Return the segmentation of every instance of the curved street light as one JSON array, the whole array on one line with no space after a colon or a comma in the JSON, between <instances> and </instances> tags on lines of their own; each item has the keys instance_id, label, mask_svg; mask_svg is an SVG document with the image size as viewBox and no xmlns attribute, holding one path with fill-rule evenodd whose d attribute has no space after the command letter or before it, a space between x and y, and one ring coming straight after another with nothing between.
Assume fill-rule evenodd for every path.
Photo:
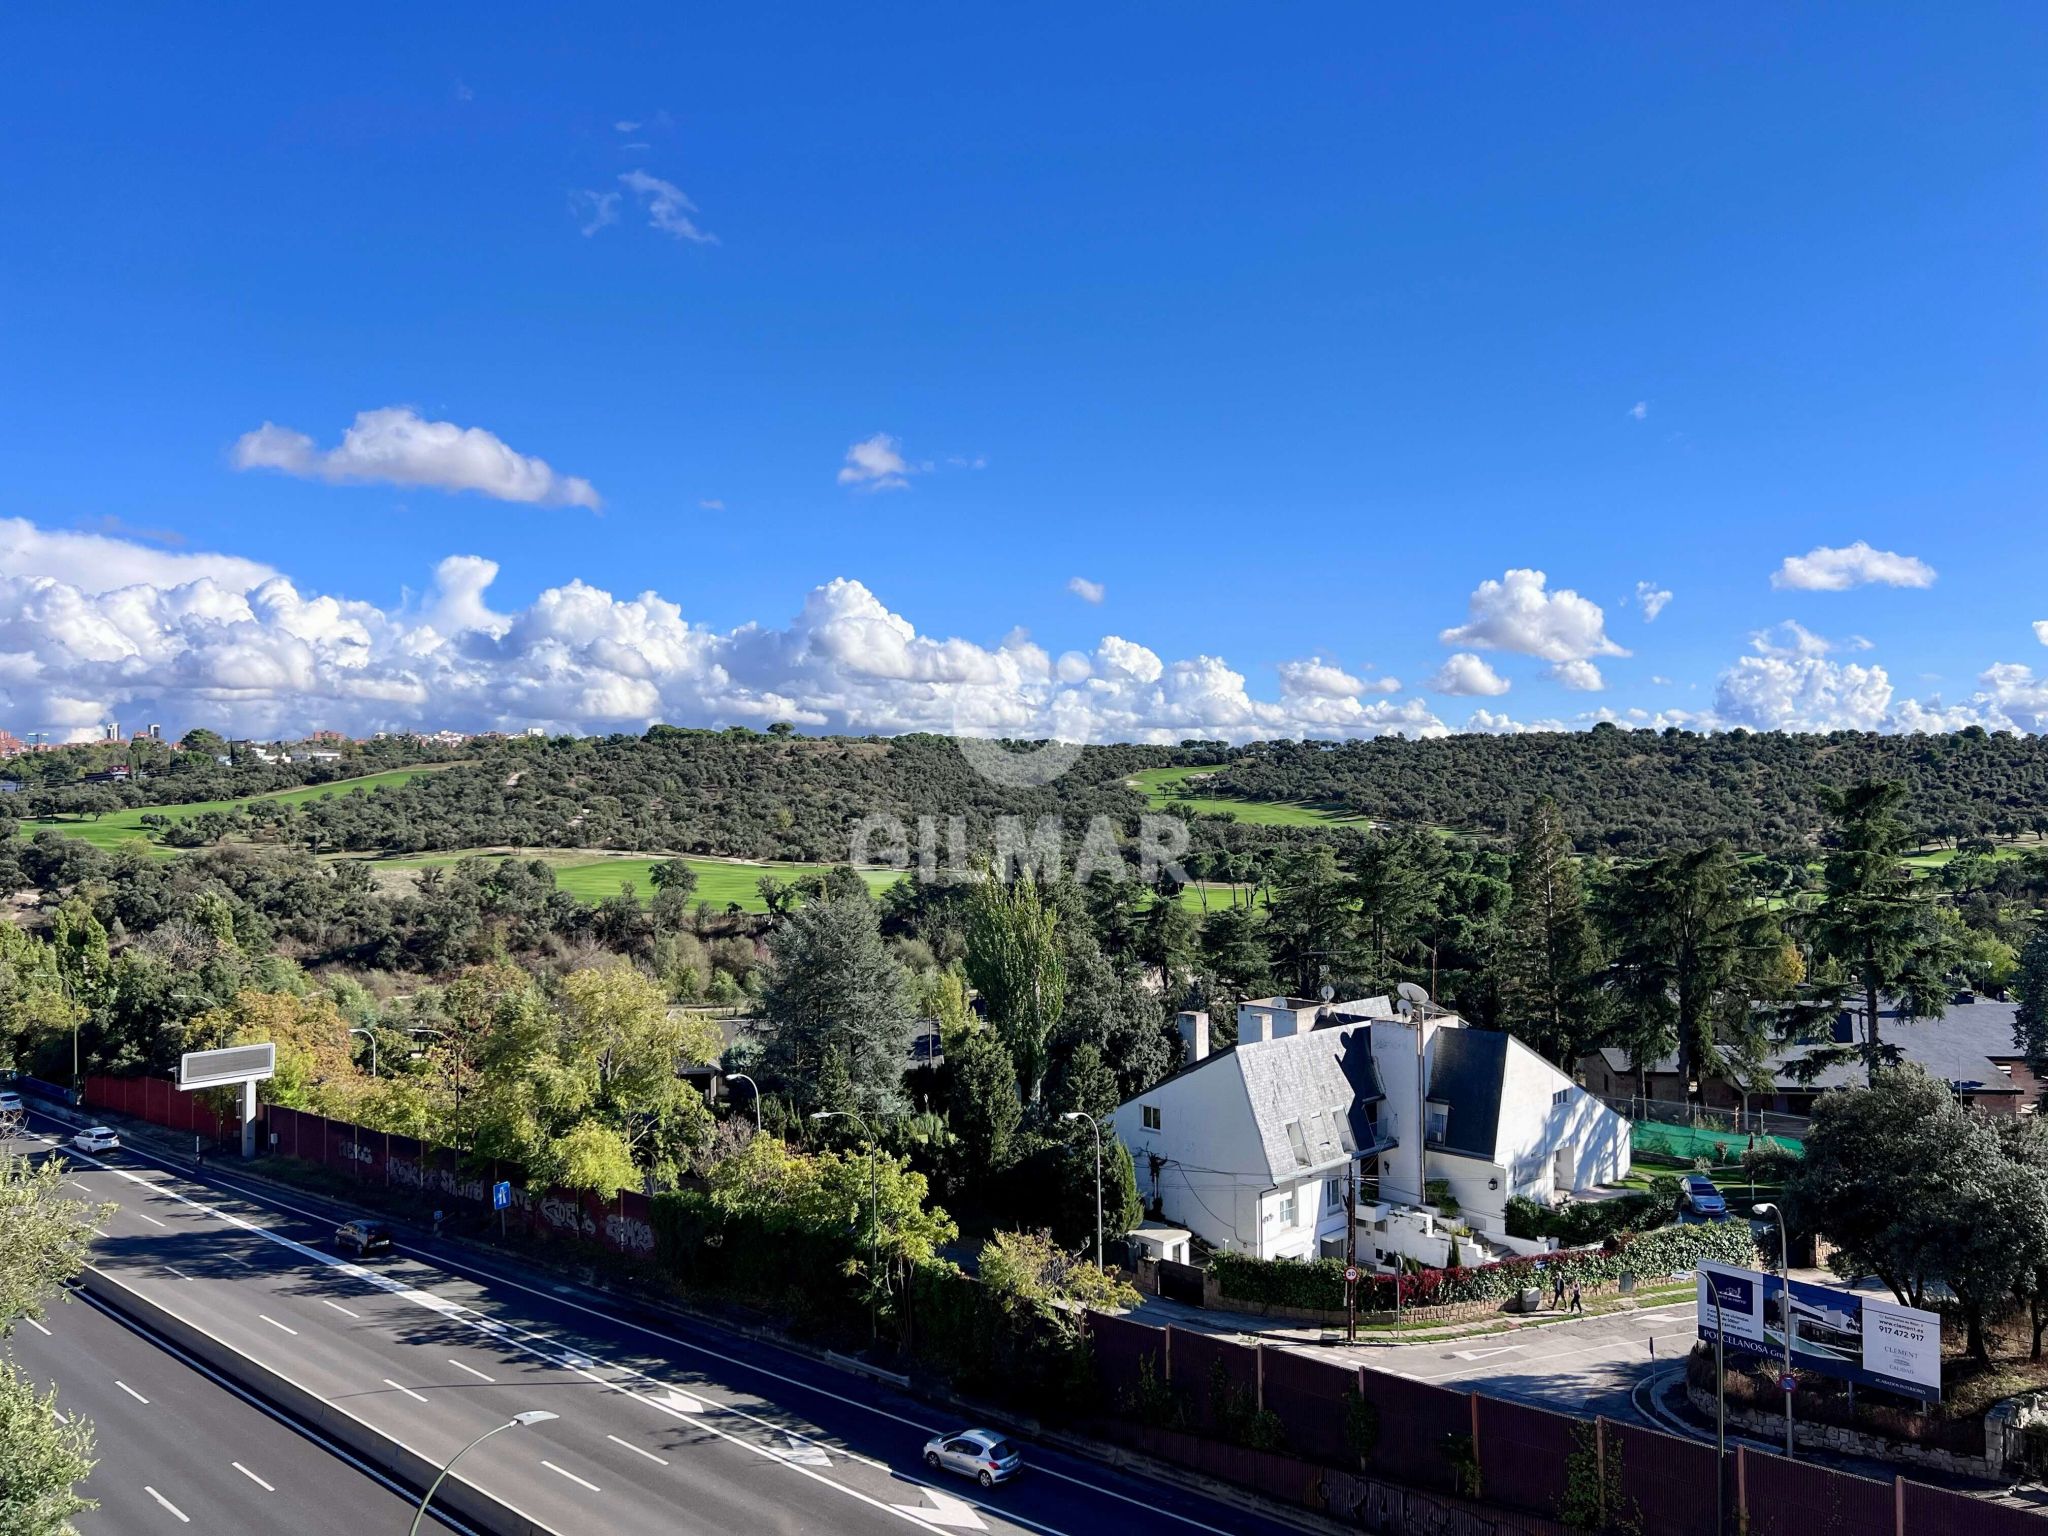
<instances>
[{"instance_id":1,"label":"curved street light","mask_svg":"<svg viewBox=\"0 0 2048 1536\"><path fill-rule=\"evenodd\" d=\"M1095 1155L1096 1255L1098 1271L1104 1270L1103 1195L1102 1172L1102 1147L1100 1125L1097 1117L1080 1110L1063 1112L1060 1117L1063 1121L1086 1120L1094 1133Z\"/></svg>"},{"instance_id":2,"label":"curved street light","mask_svg":"<svg viewBox=\"0 0 2048 1536\"><path fill-rule=\"evenodd\" d=\"M752 1092L756 1111L757 1133L764 1130L761 1090L749 1074L738 1072L726 1072L728 1079L747 1082Z\"/></svg>"},{"instance_id":3,"label":"curved street light","mask_svg":"<svg viewBox=\"0 0 2048 1536\"><path fill-rule=\"evenodd\" d=\"M505 1430L527 1426L557 1419L559 1415L545 1410L529 1410L514 1415L511 1419L488 1430L461 1448L443 1467L426 1491L410 1526L408 1536L417 1536L426 1510L439 1487L459 1460L483 1441Z\"/></svg>"}]
</instances>

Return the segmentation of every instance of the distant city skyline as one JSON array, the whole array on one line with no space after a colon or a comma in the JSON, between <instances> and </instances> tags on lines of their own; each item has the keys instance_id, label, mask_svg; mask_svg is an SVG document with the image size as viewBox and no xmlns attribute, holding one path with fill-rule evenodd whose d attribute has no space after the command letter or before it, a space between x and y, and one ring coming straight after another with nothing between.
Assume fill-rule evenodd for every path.
<instances>
[{"instance_id":1,"label":"distant city skyline","mask_svg":"<svg viewBox=\"0 0 2048 1536\"><path fill-rule=\"evenodd\" d=\"M0 24L1 193L18 214L0 261L0 720L88 741L109 718L272 739L314 730L637 731L652 723L1154 741L1675 725L1693 729L2048 730L2048 602L2028 579L2043 555L2042 58L2048 13L1993 3L1964 11L1366 13L1304 6L1181 14L1083 12L699 15L649 7L541 25L458 4L346 31L297 14L253 30L224 15L18 13Z\"/></svg>"}]
</instances>

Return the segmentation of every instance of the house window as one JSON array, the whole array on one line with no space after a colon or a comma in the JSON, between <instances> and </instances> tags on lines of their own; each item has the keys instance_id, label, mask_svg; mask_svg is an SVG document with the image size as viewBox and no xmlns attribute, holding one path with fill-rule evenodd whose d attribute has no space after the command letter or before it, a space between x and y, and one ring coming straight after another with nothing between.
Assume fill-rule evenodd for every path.
<instances>
[{"instance_id":1,"label":"house window","mask_svg":"<svg viewBox=\"0 0 2048 1536\"><path fill-rule=\"evenodd\" d=\"M1572 1089L1564 1088L1553 1093L1552 1102L1554 1107L1562 1106L1568 1103L1571 1097Z\"/></svg>"},{"instance_id":2,"label":"house window","mask_svg":"<svg viewBox=\"0 0 2048 1536\"><path fill-rule=\"evenodd\" d=\"M1142 1120L1144 1129L1156 1131L1162 1129L1162 1120L1160 1108L1155 1105L1144 1105L1142 1109Z\"/></svg>"},{"instance_id":3,"label":"house window","mask_svg":"<svg viewBox=\"0 0 2048 1536\"><path fill-rule=\"evenodd\" d=\"M1447 1134L1448 1106L1439 1104L1430 1104L1428 1108L1427 1131L1427 1139L1433 1141L1442 1141Z\"/></svg>"},{"instance_id":4,"label":"house window","mask_svg":"<svg viewBox=\"0 0 2048 1536\"><path fill-rule=\"evenodd\" d=\"M1278 1220L1281 1227L1292 1228L1297 1224L1297 1195L1291 1192L1281 1197L1278 1209Z\"/></svg>"},{"instance_id":5,"label":"house window","mask_svg":"<svg viewBox=\"0 0 2048 1536\"><path fill-rule=\"evenodd\" d=\"M1345 1203L1345 1180L1341 1178L1329 1178L1324 1181L1324 1208L1331 1211L1341 1210Z\"/></svg>"},{"instance_id":6,"label":"house window","mask_svg":"<svg viewBox=\"0 0 2048 1536\"><path fill-rule=\"evenodd\" d=\"M1310 1158L1301 1123L1297 1120L1286 1122L1284 1129L1291 1149L1298 1166L1305 1167L1309 1165Z\"/></svg>"}]
</instances>

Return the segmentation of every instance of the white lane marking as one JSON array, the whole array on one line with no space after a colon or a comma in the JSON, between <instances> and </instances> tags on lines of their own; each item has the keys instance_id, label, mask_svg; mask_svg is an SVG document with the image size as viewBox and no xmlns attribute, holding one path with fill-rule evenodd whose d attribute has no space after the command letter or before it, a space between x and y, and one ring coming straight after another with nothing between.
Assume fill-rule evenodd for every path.
<instances>
[{"instance_id":1,"label":"white lane marking","mask_svg":"<svg viewBox=\"0 0 2048 1536\"><path fill-rule=\"evenodd\" d=\"M32 1317L25 1319L29 1324L46 1337L53 1337L51 1330L38 1320Z\"/></svg>"},{"instance_id":2,"label":"white lane marking","mask_svg":"<svg viewBox=\"0 0 2048 1536\"><path fill-rule=\"evenodd\" d=\"M91 1192L91 1188L80 1181L73 1179L67 1179L64 1182L71 1187L81 1190L89 1195Z\"/></svg>"},{"instance_id":3,"label":"white lane marking","mask_svg":"<svg viewBox=\"0 0 2048 1536\"><path fill-rule=\"evenodd\" d=\"M167 1271L181 1279L190 1280L190 1276L173 1265L166 1263L161 1266Z\"/></svg>"},{"instance_id":4,"label":"white lane marking","mask_svg":"<svg viewBox=\"0 0 2048 1536\"><path fill-rule=\"evenodd\" d=\"M53 1419L59 1424L68 1424L70 1421L68 1417L63 1411L52 1408L52 1413Z\"/></svg>"},{"instance_id":5,"label":"white lane marking","mask_svg":"<svg viewBox=\"0 0 2048 1536\"><path fill-rule=\"evenodd\" d=\"M607 1439L636 1454L664 1466L671 1465L667 1459L646 1450L614 1435L607 1433Z\"/></svg>"},{"instance_id":6,"label":"white lane marking","mask_svg":"<svg viewBox=\"0 0 2048 1536\"><path fill-rule=\"evenodd\" d=\"M937 1489L927 1487L922 1490L930 1506L891 1506L901 1512L919 1519L928 1524L957 1529L982 1530L988 1529L977 1516L973 1507L964 1501Z\"/></svg>"},{"instance_id":7,"label":"white lane marking","mask_svg":"<svg viewBox=\"0 0 2048 1536\"><path fill-rule=\"evenodd\" d=\"M544 1458L540 1464L594 1493L602 1492L598 1486Z\"/></svg>"},{"instance_id":8,"label":"white lane marking","mask_svg":"<svg viewBox=\"0 0 2048 1536\"><path fill-rule=\"evenodd\" d=\"M290 1335L297 1336L298 1330L264 1314L258 1314L259 1319Z\"/></svg>"},{"instance_id":9,"label":"white lane marking","mask_svg":"<svg viewBox=\"0 0 2048 1536\"><path fill-rule=\"evenodd\" d=\"M117 1379L116 1385L122 1390L139 1402L147 1406L150 1400L124 1382Z\"/></svg>"},{"instance_id":10,"label":"white lane marking","mask_svg":"<svg viewBox=\"0 0 2048 1536\"><path fill-rule=\"evenodd\" d=\"M448 1357L450 1364L487 1383L495 1383L494 1378L454 1357Z\"/></svg>"},{"instance_id":11,"label":"white lane marking","mask_svg":"<svg viewBox=\"0 0 2048 1536\"><path fill-rule=\"evenodd\" d=\"M702 1400L668 1387L659 1397L650 1399L656 1406L686 1414L700 1414L706 1411L706 1405ZM618 1386L617 1390L634 1395L628 1388Z\"/></svg>"},{"instance_id":12,"label":"white lane marking","mask_svg":"<svg viewBox=\"0 0 2048 1536\"><path fill-rule=\"evenodd\" d=\"M238 1461L230 1463L234 1468L267 1492L276 1492L274 1486L242 1464Z\"/></svg>"},{"instance_id":13,"label":"white lane marking","mask_svg":"<svg viewBox=\"0 0 2048 1536\"><path fill-rule=\"evenodd\" d=\"M103 1239L107 1238L108 1234L102 1229L96 1226L89 1228L95 1235Z\"/></svg>"},{"instance_id":14,"label":"white lane marking","mask_svg":"<svg viewBox=\"0 0 2048 1536\"><path fill-rule=\"evenodd\" d=\"M790 1462L814 1466L829 1466L831 1462L830 1456L824 1448L793 1433L785 1432L786 1448L781 1454Z\"/></svg>"},{"instance_id":15,"label":"white lane marking","mask_svg":"<svg viewBox=\"0 0 2048 1536\"><path fill-rule=\"evenodd\" d=\"M425 1396L389 1378L382 1378L385 1384L420 1402L429 1401Z\"/></svg>"},{"instance_id":16,"label":"white lane marking","mask_svg":"<svg viewBox=\"0 0 2048 1536\"><path fill-rule=\"evenodd\" d=\"M159 1336L148 1333L89 1293L79 1292L79 1299L111 1322L144 1339L266 1417L294 1431L396 1495L408 1501L416 1497L415 1492L401 1487L375 1466L358 1458L344 1447L304 1425L284 1418L280 1413L224 1375ZM431 1514L438 1523L465 1536L484 1536L438 1507Z\"/></svg>"},{"instance_id":17,"label":"white lane marking","mask_svg":"<svg viewBox=\"0 0 2048 1536\"><path fill-rule=\"evenodd\" d=\"M326 1298L319 1298L323 1304L353 1319L359 1319L361 1315L347 1307Z\"/></svg>"},{"instance_id":18,"label":"white lane marking","mask_svg":"<svg viewBox=\"0 0 2048 1536\"><path fill-rule=\"evenodd\" d=\"M174 1504L151 1486L145 1485L145 1491L161 1506L182 1523L190 1523L190 1519Z\"/></svg>"},{"instance_id":19,"label":"white lane marking","mask_svg":"<svg viewBox=\"0 0 2048 1536\"><path fill-rule=\"evenodd\" d=\"M168 1224L140 1210L135 1210L130 1213L160 1227L168 1227Z\"/></svg>"},{"instance_id":20,"label":"white lane marking","mask_svg":"<svg viewBox=\"0 0 2048 1536\"><path fill-rule=\"evenodd\" d=\"M1525 1347L1521 1345L1508 1345L1490 1348L1454 1351L1455 1358L1471 1361L1475 1361L1498 1355L1521 1350Z\"/></svg>"},{"instance_id":21,"label":"white lane marking","mask_svg":"<svg viewBox=\"0 0 2048 1536\"><path fill-rule=\"evenodd\" d=\"M232 1254L223 1254L228 1260L244 1267L254 1267L251 1261Z\"/></svg>"},{"instance_id":22,"label":"white lane marking","mask_svg":"<svg viewBox=\"0 0 2048 1536\"><path fill-rule=\"evenodd\" d=\"M414 1292L385 1276L345 1262L235 1214L207 1206L164 1185L158 1185L129 1170L84 1157L101 1170L201 1210L307 1260L367 1282L383 1290L427 1297L430 1293ZM930 1434L940 1432L933 1427L862 1401L615 1316L571 1299L557 1303L595 1317L839 1403ZM799 1474L871 1507L932 1531L941 1529L909 1507L891 1505L814 1470L785 1460L776 1451L699 1420L701 1427L755 1455L777 1461ZM1038 1472L1125 1504L1145 1509L1214 1536L1233 1536L1228 1530L1188 1516L1156 1508L1155 1504L1044 1466ZM523 1342L521 1335L538 1336L485 1318L465 1307L434 1297L436 1311L446 1311L477 1328L549 1363L562 1364L557 1357ZM224 1180L224 1186L254 1203L315 1220L326 1220L266 1195L253 1195ZM1058 1528L1012 1513L1005 1513L1009 1522L1056 1536L1067 1536ZM480 1271L489 1282L538 1296L544 1295L537 1288ZM640 1401L673 1414L680 1412L675 1405L620 1387ZM722 1410L780 1431L779 1427L730 1405L718 1405ZM445 1261L412 1249L421 1262L433 1261L459 1271L471 1267L456 1261ZM842 1450L842 1454L867 1466L889 1471L888 1464ZM610 1384L590 1370L578 1371L601 1385ZM667 1396L695 1402L669 1388ZM913 1479L905 1478L913 1487L924 1487Z\"/></svg>"}]
</instances>

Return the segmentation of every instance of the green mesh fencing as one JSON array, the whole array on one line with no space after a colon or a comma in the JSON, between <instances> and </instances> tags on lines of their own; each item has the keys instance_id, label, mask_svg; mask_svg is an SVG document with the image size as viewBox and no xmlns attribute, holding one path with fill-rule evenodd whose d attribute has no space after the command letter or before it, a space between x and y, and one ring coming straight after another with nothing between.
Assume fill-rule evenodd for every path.
<instances>
[{"instance_id":1,"label":"green mesh fencing","mask_svg":"<svg viewBox=\"0 0 2048 1536\"><path fill-rule=\"evenodd\" d=\"M1798 1138L1781 1134L1766 1134L1638 1120L1632 1123L1632 1150L1635 1155L1652 1154L1688 1161L1704 1156L1718 1164L1733 1163L1752 1145L1772 1143L1803 1156L1803 1142Z\"/></svg>"}]
</instances>

